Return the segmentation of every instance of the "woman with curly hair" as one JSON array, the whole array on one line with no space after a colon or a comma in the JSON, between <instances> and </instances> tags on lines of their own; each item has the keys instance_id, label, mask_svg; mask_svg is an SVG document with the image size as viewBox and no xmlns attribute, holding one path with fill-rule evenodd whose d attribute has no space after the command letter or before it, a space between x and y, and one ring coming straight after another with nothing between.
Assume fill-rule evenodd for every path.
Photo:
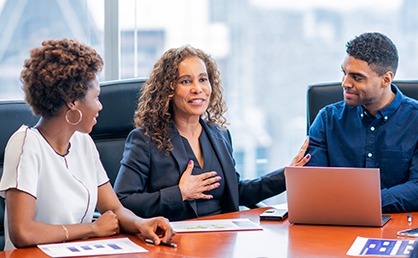
<instances>
[{"instance_id":1,"label":"woman with curly hair","mask_svg":"<svg viewBox=\"0 0 418 258\"><path fill-rule=\"evenodd\" d=\"M167 50L156 64L142 92L134 118L136 127L128 136L119 172L115 184L115 189L122 204L138 215L145 217L163 215L172 220L181 220L239 210L239 205L253 206L262 200L283 192L285 188L283 170L275 171L254 180L241 180L235 169L230 132L224 126L226 122L224 115L226 109L223 99L219 72L215 61L207 53L189 46ZM309 155L305 156L302 149L292 163L294 165L304 165L309 159ZM307 140L302 148L306 149L308 142Z\"/></svg>"},{"instance_id":2,"label":"woman with curly hair","mask_svg":"<svg viewBox=\"0 0 418 258\"><path fill-rule=\"evenodd\" d=\"M42 47L32 49L30 58L25 61L21 76L26 101L32 109L33 113L40 116L39 122L32 128L24 125L11 136L6 147L3 172L0 184L0 195L6 199L6 215L5 222L6 250L40 244L95 237L102 237L117 234L122 230L129 233L141 234L146 238L153 240L157 245L162 241L170 241L173 231L165 218L142 219L136 216L130 211L122 206L110 184L93 141L88 134L92 130L102 106L99 100L100 89L97 77L103 66L103 61L94 49L75 40L61 39L63 40L47 40L42 43ZM92 222L93 214L96 207L102 214L96 221Z\"/></svg>"}]
</instances>

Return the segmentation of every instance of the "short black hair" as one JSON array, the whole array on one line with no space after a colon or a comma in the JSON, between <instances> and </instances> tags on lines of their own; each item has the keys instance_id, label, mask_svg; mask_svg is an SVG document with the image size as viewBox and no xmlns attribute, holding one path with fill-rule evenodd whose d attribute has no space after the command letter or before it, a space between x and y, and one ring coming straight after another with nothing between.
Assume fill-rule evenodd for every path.
<instances>
[{"instance_id":1,"label":"short black hair","mask_svg":"<svg viewBox=\"0 0 418 258\"><path fill-rule=\"evenodd\" d=\"M379 76L382 75L388 71L392 71L395 75L397 70L398 64L398 52L396 47L394 43L386 36L380 33L376 32L367 32L369 33L364 33L347 42L346 45L346 53L354 58L362 60L368 63L369 65Z\"/></svg>"}]
</instances>

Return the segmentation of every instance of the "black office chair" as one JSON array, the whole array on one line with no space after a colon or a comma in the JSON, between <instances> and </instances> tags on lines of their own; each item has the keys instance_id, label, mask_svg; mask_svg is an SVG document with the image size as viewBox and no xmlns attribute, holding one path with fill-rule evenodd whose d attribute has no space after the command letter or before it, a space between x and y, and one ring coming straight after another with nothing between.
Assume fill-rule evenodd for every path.
<instances>
[{"instance_id":1,"label":"black office chair","mask_svg":"<svg viewBox=\"0 0 418 258\"><path fill-rule=\"evenodd\" d=\"M343 100L343 93L341 85L341 82L330 82L326 83L321 83L309 85L307 91L307 132L309 132L309 129L313 122L320 109L324 107L329 104L337 102ZM418 80L398 80L394 82L404 94L414 99L418 99Z\"/></svg>"},{"instance_id":2,"label":"black office chair","mask_svg":"<svg viewBox=\"0 0 418 258\"><path fill-rule=\"evenodd\" d=\"M0 101L0 119L1 123L0 144L0 176L2 175L4 162L4 154L6 145L11 135L23 124L30 126L34 126L37 122L39 118L33 115L28 105L22 100L13 100L11 101L7 100L5 101ZM5 204L4 199L0 198L0 250L3 250L4 246L4 214Z\"/></svg>"},{"instance_id":3,"label":"black office chair","mask_svg":"<svg viewBox=\"0 0 418 258\"><path fill-rule=\"evenodd\" d=\"M100 154L101 161L109 177L111 185L113 185L120 167L120 162L123 154L126 137L134 127L133 117L136 109L140 92L147 78L135 78L133 79L128 79L104 82L100 84L101 88L100 98L103 108L99 115L97 122L90 134L94 141Z\"/></svg>"}]
</instances>

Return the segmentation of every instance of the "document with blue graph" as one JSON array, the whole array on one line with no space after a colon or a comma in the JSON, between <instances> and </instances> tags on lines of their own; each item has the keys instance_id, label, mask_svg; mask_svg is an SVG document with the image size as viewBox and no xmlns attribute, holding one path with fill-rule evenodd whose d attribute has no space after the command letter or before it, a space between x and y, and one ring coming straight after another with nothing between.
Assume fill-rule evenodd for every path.
<instances>
[{"instance_id":1,"label":"document with blue graph","mask_svg":"<svg viewBox=\"0 0 418 258\"><path fill-rule=\"evenodd\" d=\"M147 252L147 250L137 245L127 238L113 238L115 239L74 242L52 244L38 245L38 249L39 248L48 255L52 257L68 257L85 256L100 255L119 254L134 253L143 252Z\"/></svg>"},{"instance_id":2,"label":"document with blue graph","mask_svg":"<svg viewBox=\"0 0 418 258\"><path fill-rule=\"evenodd\" d=\"M346 255L355 256L369 256L392 257L409 257L413 249L416 242L414 239L379 239L371 238L357 237L348 251Z\"/></svg>"}]
</instances>

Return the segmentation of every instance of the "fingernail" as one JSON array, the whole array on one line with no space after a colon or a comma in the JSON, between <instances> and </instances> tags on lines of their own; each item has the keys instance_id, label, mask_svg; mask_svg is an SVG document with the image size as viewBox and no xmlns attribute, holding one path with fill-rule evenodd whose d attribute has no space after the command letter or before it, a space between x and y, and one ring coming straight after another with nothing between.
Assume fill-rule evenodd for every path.
<instances>
[{"instance_id":1,"label":"fingernail","mask_svg":"<svg viewBox=\"0 0 418 258\"><path fill-rule=\"evenodd\" d=\"M308 153L306 156L307 159L310 159L311 157L310 153L309 155Z\"/></svg>"},{"instance_id":2,"label":"fingernail","mask_svg":"<svg viewBox=\"0 0 418 258\"><path fill-rule=\"evenodd\" d=\"M193 161L191 160L189 160L188 164L191 165L193 164Z\"/></svg>"}]
</instances>

